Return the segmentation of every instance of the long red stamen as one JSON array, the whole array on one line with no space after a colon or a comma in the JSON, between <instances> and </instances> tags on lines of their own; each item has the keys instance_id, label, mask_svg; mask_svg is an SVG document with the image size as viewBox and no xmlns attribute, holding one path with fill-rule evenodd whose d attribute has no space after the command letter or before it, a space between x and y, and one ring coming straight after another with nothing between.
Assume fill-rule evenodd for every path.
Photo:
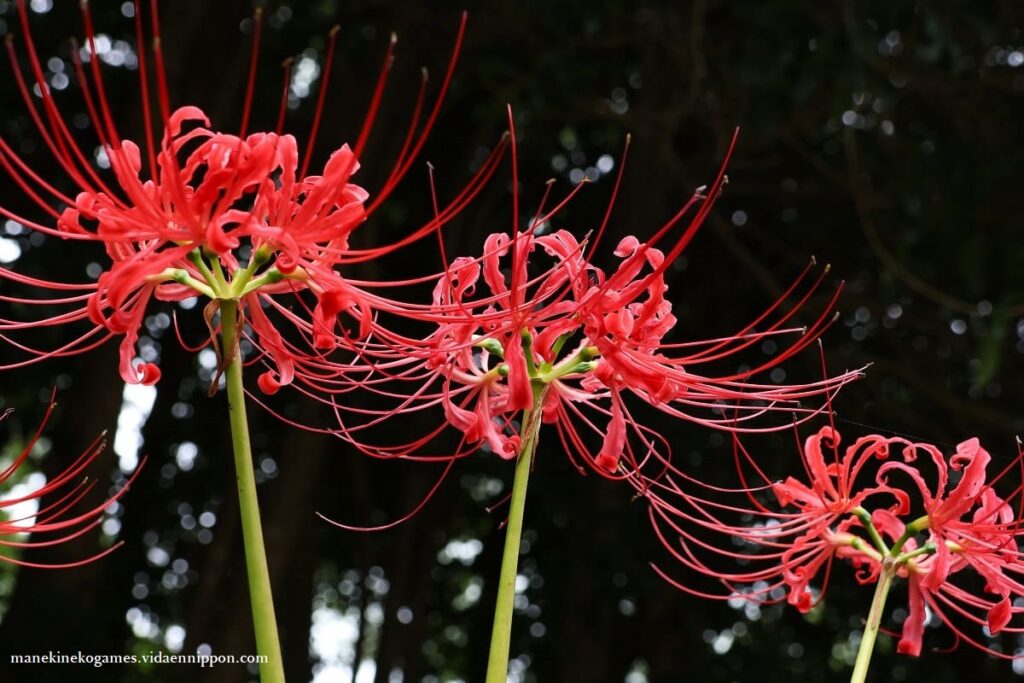
<instances>
[{"instance_id":1,"label":"long red stamen","mask_svg":"<svg viewBox=\"0 0 1024 683\"><path fill-rule=\"evenodd\" d=\"M378 78L371 101L356 143L353 150L354 156L359 159L367 142L378 112L389 74L394 61L394 51L397 40L397 36L392 32L386 54L379 73Z\"/></svg>"},{"instance_id":2,"label":"long red stamen","mask_svg":"<svg viewBox=\"0 0 1024 683\"><path fill-rule=\"evenodd\" d=\"M142 13L142 0L134 0L134 17L140 89L140 98L142 107L148 163L150 171L150 177L154 180L158 178L155 145L152 118L146 52L144 45L144 37Z\"/></svg>"},{"instance_id":3,"label":"long red stamen","mask_svg":"<svg viewBox=\"0 0 1024 683\"><path fill-rule=\"evenodd\" d=\"M450 85L456 63L462 46L469 13L463 12L458 31L446 72L433 107L417 140L401 165L394 170L386 183L379 191L377 197L367 208L367 214L371 213L383 202L398 183L405 175L422 148L440 112L442 103Z\"/></svg>"},{"instance_id":4,"label":"long red stamen","mask_svg":"<svg viewBox=\"0 0 1024 683\"><path fill-rule=\"evenodd\" d=\"M111 141L111 145L115 150L121 148L121 141L111 113L102 77L101 61L99 53L96 47L95 34L90 8L88 0L82 0L80 4L87 40L91 55L90 65L96 85L97 96L103 121L106 127L106 133Z\"/></svg>"},{"instance_id":5,"label":"long red stamen","mask_svg":"<svg viewBox=\"0 0 1024 683\"><path fill-rule=\"evenodd\" d=\"M275 126L275 133L280 136L283 132L291 82L294 59L290 57L282 61L283 79L282 91L278 114Z\"/></svg>"},{"instance_id":6,"label":"long red stamen","mask_svg":"<svg viewBox=\"0 0 1024 683\"><path fill-rule=\"evenodd\" d=\"M169 92L167 84L166 72L162 47L162 40L159 23L159 17L158 0L150 0L151 29L153 34L152 43L152 49L154 56L154 66L157 78L157 95L162 119L166 129L170 116ZM140 44L139 51L144 48Z\"/></svg>"},{"instance_id":7,"label":"long red stamen","mask_svg":"<svg viewBox=\"0 0 1024 683\"><path fill-rule=\"evenodd\" d=\"M306 177L310 163L323 112L325 100L330 80L337 39L337 35L340 30L340 26L335 26L330 30L327 53L320 82L320 86L309 139L306 147L299 177Z\"/></svg>"},{"instance_id":8,"label":"long red stamen","mask_svg":"<svg viewBox=\"0 0 1024 683\"><path fill-rule=\"evenodd\" d=\"M615 206L624 173L631 141L631 134L627 134L625 140L621 157L619 163L619 167L608 204L603 219L587 253L586 258L589 260L595 252L604 234L611 217L614 206Z\"/></svg>"},{"instance_id":9,"label":"long red stamen","mask_svg":"<svg viewBox=\"0 0 1024 683\"><path fill-rule=\"evenodd\" d=\"M105 188L93 169L91 163L86 160L76 145L72 145L70 153L58 131L59 127L55 122L49 92L44 81L41 85L37 84L44 99L44 107L53 129L45 125L33 101L26 83L17 62L17 57L13 47L13 38L8 34L5 44L15 78L16 85L32 121L44 142L60 165L77 186L86 191L90 191L94 188L75 165L76 160L80 163L93 183ZM26 44L31 40L30 34L26 32ZM41 67L39 67L36 78L41 78ZM36 73L38 65L33 63L32 68ZM30 52L30 58L35 53L34 48ZM26 17L23 26L27 26L27 15Z\"/></svg>"},{"instance_id":10,"label":"long red stamen","mask_svg":"<svg viewBox=\"0 0 1024 683\"><path fill-rule=\"evenodd\" d=\"M240 139L245 137L248 129L253 98L258 61L259 49L262 26L263 9L260 5L254 10L253 23L253 34L246 90L239 135Z\"/></svg>"}]
</instances>

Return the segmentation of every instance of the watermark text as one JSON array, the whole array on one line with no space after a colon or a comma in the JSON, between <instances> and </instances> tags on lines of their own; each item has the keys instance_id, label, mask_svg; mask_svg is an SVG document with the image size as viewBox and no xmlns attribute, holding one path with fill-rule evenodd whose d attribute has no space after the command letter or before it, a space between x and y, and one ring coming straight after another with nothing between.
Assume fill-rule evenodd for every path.
<instances>
[{"instance_id":1,"label":"watermark text","mask_svg":"<svg viewBox=\"0 0 1024 683\"><path fill-rule=\"evenodd\" d=\"M262 664L267 662L267 657L262 655L243 655L202 653L186 654L166 653L162 651L151 651L147 654L98 654L77 652L63 652L59 650L36 654L10 654L11 664L22 665L84 665L99 668L110 665L197 665L201 668L210 668L221 665Z\"/></svg>"}]
</instances>

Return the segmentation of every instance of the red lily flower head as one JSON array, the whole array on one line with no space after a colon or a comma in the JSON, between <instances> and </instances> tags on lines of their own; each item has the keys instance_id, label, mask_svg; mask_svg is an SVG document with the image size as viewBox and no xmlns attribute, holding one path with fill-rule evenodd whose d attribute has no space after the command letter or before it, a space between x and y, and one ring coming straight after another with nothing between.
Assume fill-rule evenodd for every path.
<instances>
[{"instance_id":1,"label":"red lily flower head","mask_svg":"<svg viewBox=\"0 0 1024 683\"><path fill-rule=\"evenodd\" d=\"M364 124L353 146L344 144L332 153L319 175L309 171L333 61L336 31L331 32L312 131L303 152L294 136L282 133L290 70L286 74L282 105L275 132L248 133L257 62L261 13L257 10L247 91L239 133L217 131L198 106L170 107L156 9L151 16L156 97L163 129L158 145L151 126L150 76L145 49L137 52L145 135L143 146L121 137L108 104L88 3L82 4L87 46L73 52L78 83L112 178L94 168L77 146L46 83L31 33L24 1L18 3L29 66L43 104L38 106L22 73L13 43L6 44L23 101L45 144L79 193L69 198L29 166L10 145L0 139L0 164L20 189L50 217L50 223L33 221L2 206L0 214L44 235L102 244L109 260L94 283L59 283L0 268L0 278L36 290L50 290L55 296L1 297L4 302L66 308L63 312L36 320L0 319L0 335L28 357L0 369L90 350L110 337L120 337L120 373L125 382L153 384L160 376L155 363L139 361L138 334L153 299L175 302L202 295L214 301L237 300L251 332L250 339L270 364L259 386L271 394L305 368L300 358L318 364L326 351L368 337L374 329L375 309L402 311L402 304L374 295L341 274L339 267L377 257L433 233L472 199L492 173L502 144L462 192L431 221L391 244L371 249L355 249L349 243L350 234L374 212L410 169L438 115L462 41L465 16L437 99L420 126L427 83L424 79L405 142L384 185L373 196L352 181L376 116L393 58L394 39L389 44ZM91 329L55 349L39 349L10 336L32 328L92 323ZM145 31L141 2L135 1L136 35L141 47ZM296 316L278 300L293 295L308 316ZM289 344L276 327L287 322L304 344ZM54 201L67 206L61 213L51 207ZM343 315L356 323L349 330Z\"/></svg>"},{"instance_id":2,"label":"red lily flower head","mask_svg":"<svg viewBox=\"0 0 1024 683\"><path fill-rule=\"evenodd\" d=\"M124 495L140 471L142 463L118 490L98 504L91 504L83 509L80 504L85 501L96 484L95 480L90 481L82 475L102 452L105 445L105 434L95 440L65 469L39 487L23 491L15 486L0 498L0 562L37 568L67 568L79 566L98 560L116 550L123 542L117 543L87 558L63 564L49 564L30 561L17 556L19 550L52 546L78 538L101 524L105 510ZM56 404L52 396L47 410L37 430L20 451L0 472L0 490L11 485L15 477L23 468L39 440ZM34 511L27 514L21 512L26 504L34 504ZM0 414L0 421L8 417L10 410ZM14 550L15 554L9 554L2 549Z\"/></svg>"},{"instance_id":3,"label":"red lily flower head","mask_svg":"<svg viewBox=\"0 0 1024 683\"><path fill-rule=\"evenodd\" d=\"M993 477L986 471L992 456L973 438L958 445L953 456L945 456L936 445L871 434L860 438L839 455L839 434L829 425L807 440L801 454L807 478L771 481L737 439L736 454L744 487L730 491L709 488L694 479L658 481L641 491L651 503L651 517L658 535L672 555L693 573L714 579L726 587L726 594L712 594L655 569L680 589L708 597L743 597L765 602L781 598L806 612L825 596L835 558L854 566L859 583L874 584L885 570L906 581L909 609L897 648L902 654L920 654L928 609L953 630L955 636L992 654L1007 656L966 633L963 623L986 627L988 635L1024 632L1024 624L1012 624L1024 611L1014 600L1024 597L1024 585L1018 581L1024 565L1017 541L1022 529L1024 495L1020 484L1006 498L997 493L995 485L1024 461L1022 454ZM747 485L749 468L764 485ZM956 485L949 484L950 468L961 473ZM719 494L746 499L746 504L719 499ZM904 474L910 486L900 486L896 476ZM822 445L835 454L831 461L823 455ZM689 490L703 485L704 493Z\"/></svg>"},{"instance_id":4,"label":"red lily flower head","mask_svg":"<svg viewBox=\"0 0 1024 683\"><path fill-rule=\"evenodd\" d=\"M442 324L430 340L431 364L437 367L437 376L443 378L444 410L449 422L463 433L470 444L487 443L502 457L513 458L517 456L518 436L511 432L512 420L533 405L533 380L539 368L549 367L554 374L570 368L555 369L556 343L545 332L564 327L572 312L570 303L559 298L565 286L573 287L586 269L581 246L570 232L559 231L548 236L523 233L512 238L504 234L493 234L485 241L485 253L479 260L460 258L453 263L447 277L440 278L434 290L434 304L439 308L462 307L469 314L462 319ZM513 253L528 255L539 247L556 262L532 282L509 282L499 262ZM465 295L474 292L480 275L490 294L475 302L465 300ZM512 267L512 279L526 270ZM530 285L530 295L526 297L521 290ZM472 411L464 406L474 404Z\"/></svg>"},{"instance_id":5,"label":"red lily flower head","mask_svg":"<svg viewBox=\"0 0 1024 683\"><path fill-rule=\"evenodd\" d=\"M734 457L742 487L735 489L709 487L693 477L680 478L678 473L664 481L634 484L651 503L650 516L657 534L673 557L698 574L715 578L728 589L724 594L708 593L660 573L681 589L708 597L730 598L742 594L755 601L770 602L784 598L803 613L813 608L821 597L813 586L824 572L827 580L834 557L844 557L848 547L862 544L856 533L863 524L858 514L868 499L884 501L886 511L904 511L910 505L904 492L876 484L864 470L871 462L888 460L892 443L885 437L874 435L863 437L841 450L841 436L833 426L824 426L805 440L799 451L804 478L790 476L781 481L771 479L738 437L734 439ZM860 557L850 557L851 563L864 570ZM678 544L669 540L678 536Z\"/></svg>"},{"instance_id":6,"label":"red lily flower head","mask_svg":"<svg viewBox=\"0 0 1024 683\"><path fill-rule=\"evenodd\" d=\"M106 153L129 203L102 191L83 191L59 219L58 230L101 240L111 260L110 269L102 272L86 307L91 321L121 335L121 376L127 381L154 382L158 375L154 366L133 367L138 331L151 297L175 302L203 293L215 299L237 294L256 304L255 291L264 294L306 288L316 295L316 346L333 346L335 319L341 310L359 310L358 298L340 296L347 288L334 267L348 248L348 236L365 218L366 191L347 181L359 165L347 144L332 155L322 175L296 179L299 160L296 140L292 135L252 134L245 138L211 131L207 117L196 107L184 107L171 114L158 157L156 179L141 181L142 161L138 147L128 140ZM187 145L199 144L183 160L179 158ZM199 125L183 133L183 125L191 122ZM240 264L241 253L248 254L248 265ZM251 205L249 209L234 208L241 204ZM270 264L260 273L260 264Z\"/></svg>"},{"instance_id":7,"label":"red lily flower head","mask_svg":"<svg viewBox=\"0 0 1024 683\"><path fill-rule=\"evenodd\" d=\"M677 418L728 431L757 431L789 427L794 413L802 421L824 409L800 405L807 398L827 397L860 374L852 371L816 382L789 386L756 383L752 378L810 345L830 324L832 301L808 328L786 326L823 279L819 277L799 298L794 310L784 305L806 280L807 270L768 310L733 336L701 342L668 343L676 324L664 272L700 228L724 182L723 172L709 190L701 190L648 241L624 237L613 251L618 265L608 273L596 264L593 254L604 225L593 240L577 240L569 231L540 232L580 188L576 188L552 210L544 211L546 195L528 229L489 235L479 257L456 257L436 279L429 313L437 327L421 340L395 338L393 344L364 349L365 371L358 384L395 403L395 407L370 410L356 406L335 404L341 434L368 453L382 457L457 458L485 445L505 459L518 455L520 427L534 408L541 410L543 422L555 426L567 453L581 471L589 468L608 478L632 477L646 466L663 472L672 468L668 440L635 420L628 397ZM443 411L445 424L425 435L397 445L371 443L364 435L396 414L437 408ZM697 372L700 365L728 358L769 337L794 333L796 340L774 360L720 377ZM422 450L449 425L462 437L454 452L428 456ZM661 248L673 228L688 216L690 220L675 241ZM785 412L782 424L753 424L753 419ZM311 393L322 394L329 386L316 386Z\"/></svg>"}]
</instances>

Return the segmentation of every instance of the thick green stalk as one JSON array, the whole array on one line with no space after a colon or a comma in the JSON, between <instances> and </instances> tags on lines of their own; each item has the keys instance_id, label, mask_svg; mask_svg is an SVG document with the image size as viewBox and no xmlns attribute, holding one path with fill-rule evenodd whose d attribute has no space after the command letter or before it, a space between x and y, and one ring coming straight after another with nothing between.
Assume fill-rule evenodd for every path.
<instances>
[{"instance_id":1,"label":"thick green stalk","mask_svg":"<svg viewBox=\"0 0 1024 683\"><path fill-rule=\"evenodd\" d=\"M229 408L229 415L239 497L246 564L257 653L266 657L266 661L260 664L260 683L284 683L285 679L265 548L262 531L248 428L242 374L242 364L236 346L236 336L238 332L238 305L236 300L222 300L220 305L223 351L224 357L230 359L225 370Z\"/></svg>"},{"instance_id":2,"label":"thick green stalk","mask_svg":"<svg viewBox=\"0 0 1024 683\"><path fill-rule=\"evenodd\" d=\"M865 683L868 670L875 643L879 630L886 599L896 572L896 566L890 558L885 558L882 566L858 652L853 673L851 679L851 683Z\"/></svg>"},{"instance_id":3,"label":"thick green stalk","mask_svg":"<svg viewBox=\"0 0 1024 683\"><path fill-rule=\"evenodd\" d=\"M533 389L533 407L524 414L521 432L520 448L516 466L506 532L502 563L500 573L486 678L486 683L505 683L507 679L515 590L527 488L541 422L541 409L548 384L535 382Z\"/></svg>"}]
</instances>

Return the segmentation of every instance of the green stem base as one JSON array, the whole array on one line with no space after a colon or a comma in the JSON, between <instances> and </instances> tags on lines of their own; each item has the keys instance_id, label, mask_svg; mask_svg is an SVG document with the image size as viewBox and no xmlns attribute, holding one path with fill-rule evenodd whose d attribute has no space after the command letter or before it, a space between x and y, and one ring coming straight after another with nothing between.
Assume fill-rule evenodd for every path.
<instances>
[{"instance_id":1,"label":"green stem base","mask_svg":"<svg viewBox=\"0 0 1024 683\"><path fill-rule=\"evenodd\" d=\"M516 466L500 573L486 678L486 683L505 683L507 679L515 590L527 488L541 422L543 400L547 391L547 384L534 382L532 408L524 413L519 454Z\"/></svg>"},{"instance_id":2,"label":"green stem base","mask_svg":"<svg viewBox=\"0 0 1024 683\"><path fill-rule=\"evenodd\" d=\"M223 349L226 358L231 358L225 370L230 423L239 497L245 556L257 652L267 659L259 665L261 683L284 683L285 679L265 547L262 530L247 420L241 361L236 350L236 336L238 332L238 303L234 300L223 300L220 307Z\"/></svg>"},{"instance_id":3,"label":"green stem base","mask_svg":"<svg viewBox=\"0 0 1024 683\"><path fill-rule=\"evenodd\" d=\"M886 558L882 566L856 659L853 673L851 679L851 683L865 683L870 662L880 625L885 604L896 570L890 559Z\"/></svg>"}]
</instances>

